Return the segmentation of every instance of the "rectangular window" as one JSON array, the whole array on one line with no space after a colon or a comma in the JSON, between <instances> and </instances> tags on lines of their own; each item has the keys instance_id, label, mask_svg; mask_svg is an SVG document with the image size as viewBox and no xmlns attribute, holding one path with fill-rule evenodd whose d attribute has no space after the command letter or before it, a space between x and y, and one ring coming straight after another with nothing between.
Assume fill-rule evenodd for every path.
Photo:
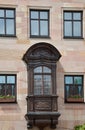
<instances>
[{"instance_id":1,"label":"rectangular window","mask_svg":"<svg viewBox=\"0 0 85 130\"><path fill-rule=\"evenodd\" d=\"M0 102L16 102L16 75L12 74L13 75L9 74L11 75L4 74L0 74Z\"/></svg>"},{"instance_id":2,"label":"rectangular window","mask_svg":"<svg viewBox=\"0 0 85 130\"><path fill-rule=\"evenodd\" d=\"M64 11L64 38L83 38L83 32L82 34L83 30L82 28L83 24L82 26L83 22L82 24L83 19L82 21L83 12L81 11Z\"/></svg>"},{"instance_id":3,"label":"rectangular window","mask_svg":"<svg viewBox=\"0 0 85 130\"><path fill-rule=\"evenodd\" d=\"M15 9L6 9L0 8L0 36L15 36L16 35L15 32L16 32L15 29Z\"/></svg>"},{"instance_id":4,"label":"rectangular window","mask_svg":"<svg viewBox=\"0 0 85 130\"><path fill-rule=\"evenodd\" d=\"M72 75L65 75L64 79L65 87L65 102L84 102L83 88L83 76L81 75L74 75L76 76Z\"/></svg>"},{"instance_id":5,"label":"rectangular window","mask_svg":"<svg viewBox=\"0 0 85 130\"><path fill-rule=\"evenodd\" d=\"M47 10L30 10L30 37L49 37L49 11Z\"/></svg>"}]
</instances>

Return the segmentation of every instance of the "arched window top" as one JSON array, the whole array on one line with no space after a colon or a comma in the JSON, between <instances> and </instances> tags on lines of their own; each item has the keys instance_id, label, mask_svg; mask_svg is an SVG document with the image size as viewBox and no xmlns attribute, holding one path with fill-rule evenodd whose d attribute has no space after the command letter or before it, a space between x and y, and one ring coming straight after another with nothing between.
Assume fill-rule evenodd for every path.
<instances>
[{"instance_id":1,"label":"arched window top","mask_svg":"<svg viewBox=\"0 0 85 130\"><path fill-rule=\"evenodd\" d=\"M51 69L45 66L39 66L34 69L34 73L51 73Z\"/></svg>"},{"instance_id":2,"label":"arched window top","mask_svg":"<svg viewBox=\"0 0 85 130\"><path fill-rule=\"evenodd\" d=\"M52 62L50 63L58 61L61 56L60 52L52 45L48 43L42 43L44 42L35 44L28 49L23 58L23 59L27 64L35 62L43 61L44 62Z\"/></svg>"}]
</instances>

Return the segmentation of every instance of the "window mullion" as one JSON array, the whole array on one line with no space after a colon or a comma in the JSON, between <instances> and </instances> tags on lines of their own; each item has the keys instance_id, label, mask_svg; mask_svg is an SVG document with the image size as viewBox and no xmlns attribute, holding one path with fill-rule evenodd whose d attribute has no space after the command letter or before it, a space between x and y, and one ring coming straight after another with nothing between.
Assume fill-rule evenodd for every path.
<instances>
[{"instance_id":1,"label":"window mullion","mask_svg":"<svg viewBox=\"0 0 85 130\"><path fill-rule=\"evenodd\" d=\"M4 16L5 14L4 18L5 22L4 21L5 27L5 36L6 34L6 10L4 10Z\"/></svg>"}]
</instances>

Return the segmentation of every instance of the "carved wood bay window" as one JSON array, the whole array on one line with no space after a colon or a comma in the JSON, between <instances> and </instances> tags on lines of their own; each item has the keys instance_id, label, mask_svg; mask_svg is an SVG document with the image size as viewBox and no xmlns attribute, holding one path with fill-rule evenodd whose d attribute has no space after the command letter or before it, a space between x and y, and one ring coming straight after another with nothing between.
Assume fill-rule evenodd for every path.
<instances>
[{"instance_id":1,"label":"carved wood bay window","mask_svg":"<svg viewBox=\"0 0 85 130\"><path fill-rule=\"evenodd\" d=\"M56 63L59 59L61 56L61 55L57 49L53 46L51 44L45 43L37 43L29 48L25 54L24 53L23 59L26 63L27 64L28 80L28 94L26 100L27 98L27 113L25 116L25 117L27 121L27 126L28 128L33 126L46 127L44 126L49 125L52 127L50 128L55 128L57 123L58 123L58 118L60 115L60 113L58 111L58 106L57 99L58 97L56 91Z\"/></svg>"}]
</instances>

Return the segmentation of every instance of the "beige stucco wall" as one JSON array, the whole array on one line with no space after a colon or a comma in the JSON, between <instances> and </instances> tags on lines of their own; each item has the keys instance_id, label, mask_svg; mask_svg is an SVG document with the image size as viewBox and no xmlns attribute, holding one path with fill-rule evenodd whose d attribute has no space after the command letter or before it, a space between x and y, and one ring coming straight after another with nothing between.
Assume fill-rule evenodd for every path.
<instances>
[{"instance_id":1,"label":"beige stucco wall","mask_svg":"<svg viewBox=\"0 0 85 130\"><path fill-rule=\"evenodd\" d=\"M50 43L58 49L62 56L58 63L57 64L57 93L59 97L58 100L58 108L61 115L59 119L59 123L56 129L59 130L68 130L73 129L73 127L77 124L81 124L85 122L85 104L65 104L64 101L64 75L67 74L83 74L85 79L85 1L85 0L73 0L4 0L0 0L0 7L9 7L16 8L16 38L12 38L2 37L0 39L0 72L1 74L5 73L9 74L12 73L17 74L17 104L0 104L0 130L27 130L26 122L24 116L25 115L27 110L26 101L25 99L27 94L27 75L26 66L24 62L23 63L22 58L27 49L32 45L39 42L45 42ZM30 30L29 17L29 9L34 9L32 8L39 9L49 9L50 11L50 38L48 39L43 39L33 38L33 39L29 37L30 35L29 28ZM83 35L84 39L78 40L77 39L73 40L69 39L67 40L63 39L63 10L65 9L74 10L83 10ZM34 127L33 130L37 130L39 128ZM44 130L50 130L49 126ZM85 87L85 80L84 81L84 89Z\"/></svg>"}]
</instances>

